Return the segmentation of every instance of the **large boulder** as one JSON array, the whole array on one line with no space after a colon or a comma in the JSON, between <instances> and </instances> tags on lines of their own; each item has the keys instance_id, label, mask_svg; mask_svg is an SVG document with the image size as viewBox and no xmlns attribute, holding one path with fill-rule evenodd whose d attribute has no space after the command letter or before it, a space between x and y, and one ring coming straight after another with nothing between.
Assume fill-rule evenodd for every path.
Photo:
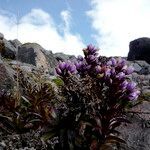
<instances>
[{"instance_id":1,"label":"large boulder","mask_svg":"<svg viewBox=\"0 0 150 150\"><path fill-rule=\"evenodd\" d=\"M67 55L63 53L55 53L54 56L57 60L58 61L72 60L73 60L77 58L73 55Z\"/></svg>"},{"instance_id":2,"label":"large boulder","mask_svg":"<svg viewBox=\"0 0 150 150\"><path fill-rule=\"evenodd\" d=\"M150 112L150 103L148 102L143 102L142 104L137 106L133 109L129 112L131 112L128 116L128 118L131 122L131 124L124 124L117 129L120 131L123 138L127 143L128 147L126 150L150 150L150 115L147 113Z\"/></svg>"},{"instance_id":3,"label":"large boulder","mask_svg":"<svg viewBox=\"0 0 150 150\"><path fill-rule=\"evenodd\" d=\"M54 68L55 67L57 62L55 58L53 56L52 52L48 51L47 51L42 47L38 44L36 43L28 43L24 44L20 46L19 45L18 52L18 57L19 61L26 63L31 64L37 67L38 68L42 67L44 69L48 71L52 68Z\"/></svg>"},{"instance_id":4,"label":"large boulder","mask_svg":"<svg viewBox=\"0 0 150 150\"><path fill-rule=\"evenodd\" d=\"M0 52L2 57L10 59L15 59L16 58L16 54L17 48L15 47L14 46L11 42L6 40L4 37L4 35L0 33Z\"/></svg>"},{"instance_id":5,"label":"large boulder","mask_svg":"<svg viewBox=\"0 0 150 150\"><path fill-rule=\"evenodd\" d=\"M136 61L128 61L127 64L134 67L135 72L141 75L146 75L150 74L150 64L146 63L148 62L142 61L137 60L139 61L134 60Z\"/></svg>"},{"instance_id":6,"label":"large boulder","mask_svg":"<svg viewBox=\"0 0 150 150\"><path fill-rule=\"evenodd\" d=\"M0 35L0 40L3 40L4 36L1 32Z\"/></svg>"},{"instance_id":7,"label":"large boulder","mask_svg":"<svg viewBox=\"0 0 150 150\"><path fill-rule=\"evenodd\" d=\"M13 40L9 40L10 43L16 48L17 48L23 44L17 39Z\"/></svg>"},{"instance_id":8,"label":"large boulder","mask_svg":"<svg viewBox=\"0 0 150 150\"><path fill-rule=\"evenodd\" d=\"M12 69L0 58L0 91L5 90L7 91L13 88L14 84L14 73Z\"/></svg>"},{"instance_id":9,"label":"large boulder","mask_svg":"<svg viewBox=\"0 0 150 150\"><path fill-rule=\"evenodd\" d=\"M144 60L149 63L150 63L150 38L142 37L144 38L141 38L131 41L129 47L129 51L127 60L133 61L134 60Z\"/></svg>"}]
</instances>

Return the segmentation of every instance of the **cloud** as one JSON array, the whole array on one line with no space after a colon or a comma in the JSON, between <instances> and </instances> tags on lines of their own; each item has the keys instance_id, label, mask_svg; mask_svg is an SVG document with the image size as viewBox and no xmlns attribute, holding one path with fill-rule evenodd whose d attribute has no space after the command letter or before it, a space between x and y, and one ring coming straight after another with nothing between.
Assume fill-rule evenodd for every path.
<instances>
[{"instance_id":1,"label":"cloud","mask_svg":"<svg viewBox=\"0 0 150 150\"><path fill-rule=\"evenodd\" d=\"M35 42L39 44L48 50L52 50L54 52L63 52L67 54L71 54L78 55L83 52L81 51L85 46L80 35L81 34L72 34L70 30L70 26L71 14L68 10L65 10L60 13L60 15L62 18L63 28L62 32L64 33L60 35L59 29L60 31L60 25L57 25L51 15L41 9L32 9L29 13L20 18L18 26L18 28L16 24L17 22L17 17L10 13L4 13L4 11L0 11L0 21L1 19L0 26L0 31L4 34L6 39L14 39L18 37L18 38L22 43L31 42ZM18 36L17 34L18 31Z\"/></svg>"},{"instance_id":2,"label":"cloud","mask_svg":"<svg viewBox=\"0 0 150 150\"><path fill-rule=\"evenodd\" d=\"M65 10L61 12L61 16L63 21L64 21L64 32L69 32L70 28L71 16L70 11L66 10Z\"/></svg>"},{"instance_id":3,"label":"cloud","mask_svg":"<svg viewBox=\"0 0 150 150\"><path fill-rule=\"evenodd\" d=\"M96 30L97 34L94 35L95 40L97 41L98 45L102 50L101 51L102 54L108 56L127 56L127 55L129 48L128 46L130 41L140 37L150 37L150 1L148 0L91 0L91 8L92 9L87 12L87 16L91 19L92 23L92 27Z\"/></svg>"}]
</instances>

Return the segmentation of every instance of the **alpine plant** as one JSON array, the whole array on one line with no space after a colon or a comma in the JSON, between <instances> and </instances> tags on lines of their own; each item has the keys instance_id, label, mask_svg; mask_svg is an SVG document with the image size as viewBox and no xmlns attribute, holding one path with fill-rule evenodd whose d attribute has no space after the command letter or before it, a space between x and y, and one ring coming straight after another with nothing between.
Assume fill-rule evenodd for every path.
<instances>
[{"instance_id":1,"label":"alpine plant","mask_svg":"<svg viewBox=\"0 0 150 150\"><path fill-rule=\"evenodd\" d=\"M63 104L57 110L56 117L57 115L57 122L51 129L51 134L50 138L56 138L57 136L57 141L53 149L82 149L90 150L109 149L113 144L117 144L124 143L123 139L119 138L119 132L115 129L123 122L129 123L130 122L126 119L126 115L125 111L128 107L130 105L136 101L140 93L137 87L135 82L130 81L128 77L134 71L133 67L128 67L125 59L119 58L111 58L109 61L101 63L98 56L98 49L91 45L88 45L83 51L84 57L78 55L76 62L72 62L68 61L59 63L56 69L58 75L64 83L61 89L61 93L65 99Z\"/></svg>"}]
</instances>

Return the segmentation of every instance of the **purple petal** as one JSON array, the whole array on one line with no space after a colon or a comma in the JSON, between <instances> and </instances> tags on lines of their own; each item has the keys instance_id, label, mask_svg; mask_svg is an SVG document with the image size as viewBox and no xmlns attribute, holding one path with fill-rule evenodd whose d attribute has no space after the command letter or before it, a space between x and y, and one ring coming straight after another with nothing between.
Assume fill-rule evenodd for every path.
<instances>
[{"instance_id":1,"label":"purple petal","mask_svg":"<svg viewBox=\"0 0 150 150\"><path fill-rule=\"evenodd\" d=\"M111 60L107 62L107 65L111 66L112 65L112 61Z\"/></svg>"},{"instance_id":2,"label":"purple petal","mask_svg":"<svg viewBox=\"0 0 150 150\"><path fill-rule=\"evenodd\" d=\"M83 61L84 58L80 55L79 55L77 59L79 61Z\"/></svg>"},{"instance_id":3,"label":"purple petal","mask_svg":"<svg viewBox=\"0 0 150 150\"><path fill-rule=\"evenodd\" d=\"M135 82L131 82L127 84L127 90L132 91L133 91L136 86L136 83Z\"/></svg>"},{"instance_id":4,"label":"purple petal","mask_svg":"<svg viewBox=\"0 0 150 150\"><path fill-rule=\"evenodd\" d=\"M129 94L129 97L128 95L129 100L136 100L138 97L140 93L141 92L137 90Z\"/></svg>"},{"instance_id":5,"label":"purple petal","mask_svg":"<svg viewBox=\"0 0 150 150\"><path fill-rule=\"evenodd\" d=\"M75 63L76 69L81 69L81 67L83 63L81 62L77 62Z\"/></svg>"},{"instance_id":6,"label":"purple petal","mask_svg":"<svg viewBox=\"0 0 150 150\"><path fill-rule=\"evenodd\" d=\"M64 70L66 67L66 63L64 62L60 62L58 66L61 70Z\"/></svg>"},{"instance_id":7,"label":"purple petal","mask_svg":"<svg viewBox=\"0 0 150 150\"><path fill-rule=\"evenodd\" d=\"M124 78L125 77L125 73L121 72L119 73L118 73L116 77L120 80Z\"/></svg>"},{"instance_id":8,"label":"purple petal","mask_svg":"<svg viewBox=\"0 0 150 150\"><path fill-rule=\"evenodd\" d=\"M126 73L128 75L133 73L134 72L134 68L131 66L127 68Z\"/></svg>"},{"instance_id":9,"label":"purple petal","mask_svg":"<svg viewBox=\"0 0 150 150\"><path fill-rule=\"evenodd\" d=\"M111 73L112 75L116 75L116 72L114 68L111 68Z\"/></svg>"},{"instance_id":10,"label":"purple petal","mask_svg":"<svg viewBox=\"0 0 150 150\"><path fill-rule=\"evenodd\" d=\"M120 89L124 89L122 90L126 89L126 88L128 84L128 83L125 79L125 81L121 83L120 87L122 88Z\"/></svg>"},{"instance_id":11,"label":"purple petal","mask_svg":"<svg viewBox=\"0 0 150 150\"><path fill-rule=\"evenodd\" d=\"M58 68L55 68L56 72L58 75L62 75L62 71Z\"/></svg>"},{"instance_id":12,"label":"purple petal","mask_svg":"<svg viewBox=\"0 0 150 150\"><path fill-rule=\"evenodd\" d=\"M108 67L105 71L105 76L109 76L108 77L111 75L111 71Z\"/></svg>"},{"instance_id":13,"label":"purple petal","mask_svg":"<svg viewBox=\"0 0 150 150\"><path fill-rule=\"evenodd\" d=\"M112 65L115 66L117 62L115 58L111 58Z\"/></svg>"},{"instance_id":14,"label":"purple petal","mask_svg":"<svg viewBox=\"0 0 150 150\"><path fill-rule=\"evenodd\" d=\"M99 66L97 66L95 67L96 73L100 73L101 71L101 67Z\"/></svg>"}]
</instances>

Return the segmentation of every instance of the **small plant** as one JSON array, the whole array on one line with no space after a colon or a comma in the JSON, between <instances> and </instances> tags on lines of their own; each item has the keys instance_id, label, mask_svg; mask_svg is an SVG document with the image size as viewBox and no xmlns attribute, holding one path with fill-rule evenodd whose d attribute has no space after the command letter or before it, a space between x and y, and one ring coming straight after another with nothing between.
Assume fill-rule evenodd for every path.
<instances>
[{"instance_id":1,"label":"small plant","mask_svg":"<svg viewBox=\"0 0 150 150\"><path fill-rule=\"evenodd\" d=\"M50 82L49 82L44 78L40 72L30 74L26 74L20 70L19 71L19 78L20 94L20 96L18 100L18 93L16 98L16 92L14 91L10 92L10 93L2 91L1 90L0 99L0 128L6 132L9 133L15 132L20 133L24 133L29 131L32 129L36 130L37 129L41 127L43 127L52 122L53 116L52 112L55 107L57 100L57 96L56 98L55 92Z\"/></svg>"},{"instance_id":2,"label":"small plant","mask_svg":"<svg viewBox=\"0 0 150 150\"><path fill-rule=\"evenodd\" d=\"M57 138L57 141L53 149L60 149L64 150L71 149L93 150L106 149L110 148L112 144L126 143L118 137L119 132L115 129L123 122L129 122L126 118L125 110L129 106L137 99L140 93L136 86L136 84L128 79L128 75L133 72L133 68L126 65L126 61L120 58L116 59L112 58L109 61L101 63L98 54L98 49L90 45L85 49L83 50L84 54L84 58L80 55L75 63L69 61L65 62L60 62L57 66L56 71L60 78L63 80L64 84L61 89L61 94L65 97L65 101L61 105L55 112L55 123L50 126L50 130L45 137L52 139Z\"/></svg>"}]
</instances>

